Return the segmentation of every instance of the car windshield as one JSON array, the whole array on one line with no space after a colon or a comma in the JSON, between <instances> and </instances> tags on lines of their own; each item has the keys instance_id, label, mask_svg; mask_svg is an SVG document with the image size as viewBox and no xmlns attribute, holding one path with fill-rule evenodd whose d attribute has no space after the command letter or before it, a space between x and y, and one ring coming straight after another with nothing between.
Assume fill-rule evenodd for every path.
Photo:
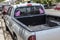
<instances>
[{"instance_id":1,"label":"car windshield","mask_svg":"<svg viewBox=\"0 0 60 40\"><path fill-rule=\"evenodd\" d=\"M29 7L20 7L16 8L14 13L15 15L13 16L23 16L34 15L39 14L43 14L44 12L43 8L40 6L31 6Z\"/></svg>"}]
</instances>

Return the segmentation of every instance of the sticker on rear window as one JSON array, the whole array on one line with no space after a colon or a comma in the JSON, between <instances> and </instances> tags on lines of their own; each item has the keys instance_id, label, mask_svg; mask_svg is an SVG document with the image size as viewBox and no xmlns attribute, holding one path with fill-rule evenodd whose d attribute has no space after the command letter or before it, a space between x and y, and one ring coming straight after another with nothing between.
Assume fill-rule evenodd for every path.
<instances>
[{"instance_id":1,"label":"sticker on rear window","mask_svg":"<svg viewBox=\"0 0 60 40\"><path fill-rule=\"evenodd\" d=\"M39 11L40 13L44 13L44 12L40 7Z\"/></svg>"},{"instance_id":2,"label":"sticker on rear window","mask_svg":"<svg viewBox=\"0 0 60 40\"><path fill-rule=\"evenodd\" d=\"M15 16L20 16L20 11L17 11L15 14Z\"/></svg>"}]
</instances>

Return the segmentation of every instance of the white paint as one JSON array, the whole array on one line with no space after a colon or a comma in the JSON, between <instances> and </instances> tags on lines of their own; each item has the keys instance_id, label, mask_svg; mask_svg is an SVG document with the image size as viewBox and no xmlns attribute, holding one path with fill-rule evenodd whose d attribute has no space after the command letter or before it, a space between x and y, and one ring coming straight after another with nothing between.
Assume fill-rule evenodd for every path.
<instances>
[{"instance_id":1,"label":"white paint","mask_svg":"<svg viewBox=\"0 0 60 40\"><path fill-rule=\"evenodd\" d=\"M36 38L37 36L36 40L60 40L60 28L56 28L54 29L46 30L44 31L36 32Z\"/></svg>"}]
</instances>

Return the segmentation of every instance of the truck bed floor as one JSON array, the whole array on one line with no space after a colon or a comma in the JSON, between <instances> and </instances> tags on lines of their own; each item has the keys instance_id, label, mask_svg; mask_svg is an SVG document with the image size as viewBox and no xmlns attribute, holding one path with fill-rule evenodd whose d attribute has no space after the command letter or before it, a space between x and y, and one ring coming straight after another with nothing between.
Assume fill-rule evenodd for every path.
<instances>
[{"instance_id":1,"label":"truck bed floor","mask_svg":"<svg viewBox=\"0 0 60 40\"><path fill-rule=\"evenodd\" d=\"M44 30L54 28L57 26L51 27L50 27L46 24L41 25L31 26L28 27L33 31L42 30Z\"/></svg>"}]
</instances>

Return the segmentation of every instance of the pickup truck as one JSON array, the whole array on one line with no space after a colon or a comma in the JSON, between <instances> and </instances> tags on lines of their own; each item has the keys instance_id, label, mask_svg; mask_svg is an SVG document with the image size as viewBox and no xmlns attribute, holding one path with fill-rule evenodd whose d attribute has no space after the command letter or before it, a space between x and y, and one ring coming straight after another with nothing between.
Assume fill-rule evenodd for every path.
<instances>
[{"instance_id":1,"label":"pickup truck","mask_svg":"<svg viewBox=\"0 0 60 40\"><path fill-rule=\"evenodd\" d=\"M14 5L13 5L10 7L9 8L7 13L4 17L4 18L6 25L6 30L8 31L12 34L13 40L60 40L60 17L58 16L49 15L45 14L45 11L43 5L38 3L24 3L26 4L22 3L24 4Z\"/></svg>"}]
</instances>

